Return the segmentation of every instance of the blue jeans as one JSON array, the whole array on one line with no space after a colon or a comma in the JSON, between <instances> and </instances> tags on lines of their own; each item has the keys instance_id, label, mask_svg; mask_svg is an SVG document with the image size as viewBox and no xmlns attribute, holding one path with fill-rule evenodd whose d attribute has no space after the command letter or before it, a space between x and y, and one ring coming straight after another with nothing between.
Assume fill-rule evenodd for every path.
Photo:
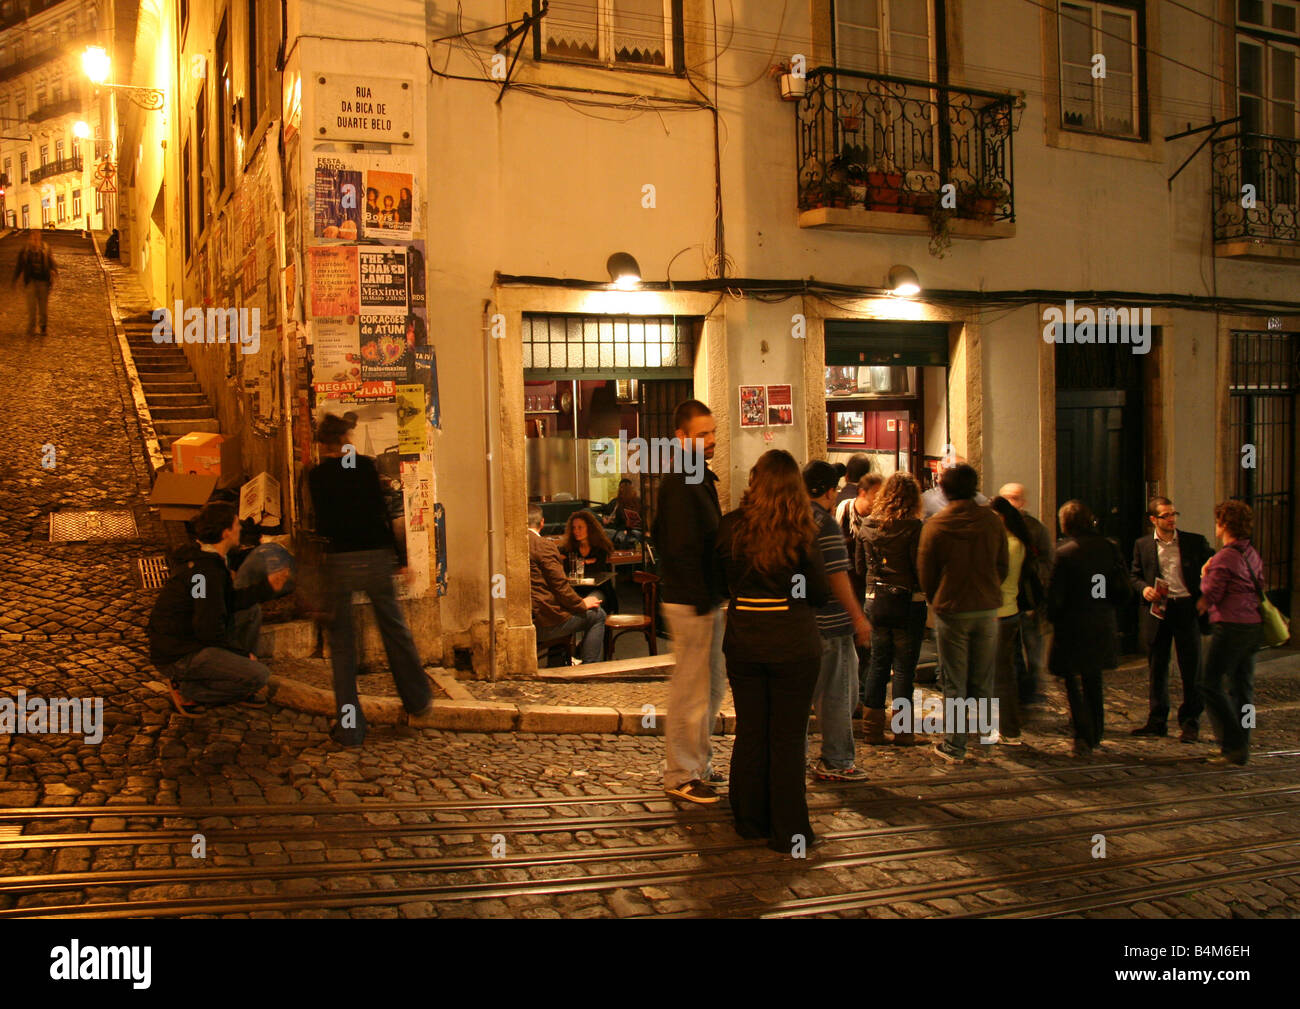
<instances>
[{"instance_id":1,"label":"blue jeans","mask_svg":"<svg viewBox=\"0 0 1300 1009\"><path fill-rule=\"evenodd\" d=\"M287 568L290 572L290 577L283 587L271 597L277 599L294 591L297 563L293 556L279 544L261 544L249 553L234 574L234 586L238 589L249 587L263 580L271 573Z\"/></svg>"},{"instance_id":2,"label":"blue jeans","mask_svg":"<svg viewBox=\"0 0 1300 1009\"><path fill-rule=\"evenodd\" d=\"M821 756L827 767L840 770L852 767L855 761L855 751L852 727L852 717L857 686L857 659L853 634L844 634L829 638L822 637L822 654L820 671L813 695L813 706L822 739Z\"/></svg>"},{"instance_id":3,"label":"blue jeans","mask_svg":"<svg viewBox=\"0 0 1300 1009\"><path fill-rule=\"evenodd\" d=\"M606 613L602 608L586 610L581 614L571 616L561 624L550 627L539 627L537 631L538 640L543 641L566 637L572 633L583 632L583 638L579 650L579 658L584 664L602 661Z\"/></svg>"},{"instance_id":4,"label":"blue jeans","mask_svg":"<svg viewBox=\"0 0 1300 1009\"><path fill-rule=\"evenodd\" d=\"M946 702L951 698L988 699L992 691L999 631L995 608L990 610L948 614L936 614L936 641L940 664L943 670L943 689L945 700L945 718L950 706ZM956 751L964 752L967 742L967 732L945 731L947 746ZM970 728L969 722L960 727ZM953 728L945 723L945 730Z\"/></svg>"},{"instance_id":5,"label":"blue jeans","mask_svg":"<svg viewBox=\"0 0 1300 1009\"><path fill-rule=\"evenodd\" d=\"M325 561L333 619L329 630L335 699L340 718L340 742L362 743L366 732L366 723L359 701L356 682L357 658L352 606L353 591L363 591L370 599L396 688L407 711L414 713L426 708L432 700L432 690L394 589L396 561L391 548L327 554ZM350 706L356 722L350 726L343 726L346 705Z\"/></svg>"},{"instance_id":6,"label":"blue jeans","mask_svg":"<svg viewBox=\"0 0 1300 1009\"><path fill-rule=\"evenodd\" d=\"M1212 625L1210 641L1201 671L1201 688L1206 708L1219 735L1222 752L1245 752L1249 750L1250 730L1242 725L1245 706L1254 704L1254 681L1255 653L1261 645L1263 625L1217 622Z\"/></svg>"},{"instance_id":7,"label":"blue jeans","mask_svg":"<svg viewBox=\"0 0 1300 1009\"><path fill-rule=\"evenodd\" d=\"M186 699L200 704L217 705L239 701L266 685L271 672L264 664L248 657L255 650L261 624L260 606L236 612L234 619L233 646L240 648L238 652L222 647L207 647L163 668L169 678L178 681L180 694Z\"/></svg>"},{"instance_id":8,"label":"blue jeans","mask_svg":"<svg viewBox=\"0 0 1300 1009\"><path fill-rule=\"evenodd\" d=\"M874 627L872 637L870 670L867 676L863 706L874 709L885 709L885 691L893 673L893 699L906 698L911 704L914 687L914 676L924 635L927 615L927 604L923 601L913 601L910 605L905 626L901 628Z\"/></svg>"}]
</instances>

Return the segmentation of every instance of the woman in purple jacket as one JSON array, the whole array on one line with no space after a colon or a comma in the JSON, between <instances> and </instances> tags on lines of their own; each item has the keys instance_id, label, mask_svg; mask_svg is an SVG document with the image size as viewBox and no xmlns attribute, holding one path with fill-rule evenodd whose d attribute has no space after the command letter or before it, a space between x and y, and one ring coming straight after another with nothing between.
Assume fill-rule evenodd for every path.
<instances>
[{"instance_id":1,"label":"woman in purple jacket","mask_svg":"<svg viewBox=\"0 0 1300 1009\"><path fill-rule=\"evenodd\" d=\"M1205 704L1220 738L1221 754L1211 760L1216 763L1247 764L1249 749L1249 726L1254 724L1254 657L1262 638L1257 585L1262 582L1263 563L1250 542L1254 519L1252 509L1243 502L1230 499L1215 506L1215 533L1224 546L1202 567L1201 596L1197 603L1198 612L1209 612L1212 631L1202 671L1202 688Z\"/></svg>"}]
</instances>

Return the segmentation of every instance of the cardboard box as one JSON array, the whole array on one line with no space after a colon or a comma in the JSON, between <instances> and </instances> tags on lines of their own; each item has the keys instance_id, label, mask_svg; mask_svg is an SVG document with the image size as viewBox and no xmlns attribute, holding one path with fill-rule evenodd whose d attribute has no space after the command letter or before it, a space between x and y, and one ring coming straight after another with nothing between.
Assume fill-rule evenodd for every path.
<instances>
[{"instance_id":1,"label":"cardboard box","mask_svg":"<svg viewBox=\"0 0 1300 1009\"><path fill-rule=\"evenodd\" d=\"M278 482L264 471L244 485L240 492L239 517L241 521L251 518L257 525L269 527L281 525L280 487Z\"/></svg>"},{"instance_id":2,"label":"cardboard box","mask_svg":"<svg viewBox=\"0 0 1300 1009\"><path fill-rule=\"evenodd\" d=\"M192 432L175 440L172 444L172 468L175 473L189 475L213 475L218 477L219 485L224 487L237 481L242 475L242 468L239 439L208 432Z\"/></svg>"},{"instance_id":3,"label":"cardboard box","mask_svg":"<svg viewBox=\"0 0 1300 1009\"><path fill-rule=\"evenodd\" d=\"M189 475L162 471L158 475L149 499L150 505L158 507L162 520L185 521L196 516L209 499L217 485L218 477L213 475Z\"/></svg>"}]
</instances>

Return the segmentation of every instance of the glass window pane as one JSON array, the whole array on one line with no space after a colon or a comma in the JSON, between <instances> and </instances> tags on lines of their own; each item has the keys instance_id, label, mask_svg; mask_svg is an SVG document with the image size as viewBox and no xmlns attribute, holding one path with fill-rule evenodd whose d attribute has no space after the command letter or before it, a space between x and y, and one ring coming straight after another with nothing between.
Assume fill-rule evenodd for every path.
<instances>
[{"instance_id":1,"label":"glass window pane","mask_svg":"<svg viewBox=\"0 0 1300 1009\"><path fill-rule=\"evenodd\" d=\"M1275 2L1272 6L1272 25L1275 30L1294 33L1297 25L1296 8Z\"/></svg>"},{"instance_id":2,"label":"glass window pane","mask_svg":"<svg viewBox=\"0 0 1300 1009\"><path fill-rule=\"evenodd\" d=\"M597 345L599 357L599 367L606 370L614 368L614 358L613 345L609 343L601 343Z\"/></svg>"},{"instance_id":3,"label":"glass window pane","mask_svg":"<svg viewBox=\"0 0 1300 1009\"><path fill-rule=\"evenodd\" d=\"M880 26L880 12L877 0L837 0L835 7L836 16L840 25L875 28Z\"/></svg>"},{"instance_id":4,"label":"glass window pane","mask_svg":"<svg viewBox=\"0 0 1300 1009\"><path fill-rule=\"evenodd\" d=\"M615 62L659 66L666 66L666 36L663 0L613 0L613 33Z\"/></svg>"},{"instance_id":5,"label":"glass window pane","mask_svg":"<svg viewBox=\"0 0 1300 1009\"><path fill-rule=\"evenodd\" d=\"M1272 72L1271 76L1272 90L1271 96L1275 101L1284 102L1294 102L1296 92L1295 69L1295 58L1292 52L1274 47L1271 51Z\"/></svg>"},{"instance_id":6,"label":"glass window pane","mask_svg":"<svg viewBox=\"0 0 1300 1009\"><path fill-rule=\"evenodd\" d=\"M1059 21L1062 59L1068 63L1081 64L1090 64L1092 54L1091 10L1075 4L1065 3L1061 5L1061 15Z\"/></svg>"},{"instance_id":7,"label":"glass window pane","mask_svg":"<svg viewBox=\"0 0 1300 1009\"><path fill-rule=\"evenodd\" d=\"M1133 80L1132 76L1111 73L1102 83L1103 100L1103 131L1110 134L1127 135L1135 135L1136 125L1133 120Z\"/></svg>"},{"instance_id":8,"label":"glass window pane","mask_svg":"<svg viewBox=\"0 0 1300 1009\"><path fill-rule=\"evenodd\" d=\"M572 59L598 59L597 0L557 0L551 4L549 15L543 21L542 29L545 39L546 55Z\"/></svg>"},{"instance_id":9,"label":"glass window pane","mask_svg":"<svg viewBox=\"0 0 1300 1009\"><path fill-rule=\"evenodd\" d=\"M929 0L890 0L890 32L900 32L915 35L927 36L929 31L928 14Z\"/></svg>"},{"instance_id":10,"label":"glass window pane","mask_svg":"<svg viewBox=\"0 0 1300 1009\"><path fill-rule=\"evenodd\" d=\"M529 357L530 348L525 347L525 367L545 368L550 366L549 349L546 345L534 345L531 349L531 361Z\"/></svg>"},{"instance_id":11,"label":"glass window pane","mask_svg":"<svg viewBox=\"0 0 1300 1009\"><path fill-rule=\"evenodd\" d=\"M930 51L928 35L902 35L891 32L890 70L893 75L925 79L930 79Z\"/></svg>"},{"instance_id":12,"label":"glass window pane","mask_svg":"<svg viewBox=\"0 0 1300 1009\"><path fill-rule=\"evenodd\" d=\"M614 345L615 352L614 361L614 367L620 369L624 369L629 367L629 354L627 345L623 343Z\"/></svg>"},{"instance_id":13,"label":"glass window pane","mask_svg":"<svg viewBox=\"0 0 1300 1009\"><path fill-rule=\"evenodd\" d=\"M1262 48L1239 40L1238 51L1238 78L1240 90L1251 95L1261 95L1263 87Z\"/></svg>"},{"instance_id":14,"label":"glass window pane","mask_svg":"<svg viewBox=\"0 0 1300 1009\"><path fill-rule=\"evenodd\" d=\"M599 345L594 342L583 347L582 367L594 369L599 367Z\"/></svg>"},{"instance_id":15,"label":"glass window pane","mask_svg":"<svg viewBox=\"0 0 1300 1009\"><path fill-rule=\"evenodd\" d=\"M869 30L840 25L837 32L836 47L836 65L844 69L870 73L877 73L881 71L881 63L879 51L879 31Z\"/></svg>"},{"instance_id":16,"label":"glass window pane","mask_svg":"<svg viewBox=\"0 0 1300 1009\"><path fill-rule=\"evenodd\" d=\"M1271 105L1272 122L1271 127L1273 134L1283 137L1292 138L1296 137L1296 108L1294 104L1274 102Z\"/></svg>"},{"instance_id":17,"label":"glass window pane","mask_svg":"<svg viewBox=\"0 0 1300 1009\"><path fill-rule=\"evenodd\" d=\"M1093 102L1093 84L1089 68L1067 66L1062 68L1062 112L1064 125L1087 129L1096 129Z\"/></svg>"},{"instance_id":18,"label":"glass window pane","mask_svg":"<svg viewBox=\"0 0 1300 1009\"><path fill-rule=\"evenodd\" d=\"M1264 25L1264 7L1263 0L1238 0L1238 21L1259 25Z\"/></svg>"},{"instance_id":19,"label":"glass window pane","mask_svg":"<svg viewBox=\"0 0 1300 1009\"><path fill-rule=\"evenodd\" d=\"M1105 55L1108 75L1112 70L1123 73L1132 73L1132 47L1135 24L1131 16L1104 12L1102 22L1101 52Z\"/></svg>"},{"instance_id":20,"label":"glass window pane","mask_svg":"<svg viewBox=\"0 0 1300 1009\"><path fill-rule=\"evenodd\" d=\"M645 367L645 360L644 345L635 343L630 345L629 349L630 357L630 367L635 368Z\"/></svg>"}]
</instances>

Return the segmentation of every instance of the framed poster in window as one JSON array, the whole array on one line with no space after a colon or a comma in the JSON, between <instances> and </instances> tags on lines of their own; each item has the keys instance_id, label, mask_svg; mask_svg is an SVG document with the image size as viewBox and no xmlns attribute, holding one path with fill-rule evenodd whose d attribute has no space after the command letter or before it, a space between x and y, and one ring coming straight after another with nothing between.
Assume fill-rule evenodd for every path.
<instances>
[{"instance_id":1,"label":"framed poster in window","mask_svg":"<svg viewBox=\"0 0 1300 1009\"><path fill-rule=\"evenodd\" d=\"M865 444L865 413L858 411L854 412L838 412L833 414L833 441L838 443Z\"/></svg>"}]
</instances>

